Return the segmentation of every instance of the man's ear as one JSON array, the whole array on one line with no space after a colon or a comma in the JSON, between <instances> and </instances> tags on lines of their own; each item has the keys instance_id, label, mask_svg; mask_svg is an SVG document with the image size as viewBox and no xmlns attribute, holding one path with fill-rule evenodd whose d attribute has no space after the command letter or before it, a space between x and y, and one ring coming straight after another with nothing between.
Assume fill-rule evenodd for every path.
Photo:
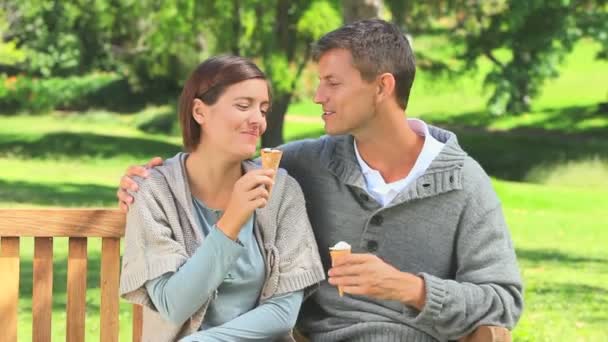
<instances>
[{"instance_id":1,"label":"man's ear","mask_svg":"<svg viewBox=\"0 0 608 342\"><path fill-rule=\"evenodd\" d=\"M202 124L204 122L205 118L205 113L207 109L207 106L199 99L194 99L193 102L192 112L192 116L194 119L198 124Z\"/></svg>"},{"instance_id":2,"label":"man's ear","mask_svg":"<svg viewBox=\"0 0 608 342\"><path fill-rule=\"evenodd\" d=\"M385 99L394 97L394 95L396 84L395 78L393 74L389 73L384 73L379 75L377 79L377 99L379 102L385 100Z\"/></svg>"}]
</instances>

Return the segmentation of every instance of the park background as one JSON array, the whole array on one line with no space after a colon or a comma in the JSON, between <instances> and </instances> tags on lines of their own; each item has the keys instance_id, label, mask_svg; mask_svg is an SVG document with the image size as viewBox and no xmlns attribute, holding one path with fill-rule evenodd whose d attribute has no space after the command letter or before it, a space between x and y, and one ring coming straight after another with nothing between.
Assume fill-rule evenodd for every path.
<instances>
[{"instance_id":1,"label":"park background","mask_svg":"<svg viewBox=\"0 0 608 342\"><path fill-rule=\"evenodd\" d=\"M608 341L608 68L608 2L604 0L433 0L429 1L305 0L132 1L128 0L1 0L0 11L0 207L117 207L115 195L119 179L128 165L143 163L155 156L169 157L182 148L175 105L183 80L196 65L209 56L226 52L253 58L273 80L274 102L263 146L324 134L320 107L311 101L317 81L314 66L310 59L310 44L324 33L356 19L378 17L397 23L409 37L416 53L418 70L406 114L458 133L460 143L488 172L504 206L525 284L525 312L513 333L515 341ZM67 242L56 238L54 259L53 340L65 340L65 307ZM89 246L90 259L87 298L87 340L99 339L99 242ZM19 327L20 340L31 340L31 240L24 239L22 251ZM121 304L121 341L130 339L130 305Z\"/></svg>"}]
</instances>

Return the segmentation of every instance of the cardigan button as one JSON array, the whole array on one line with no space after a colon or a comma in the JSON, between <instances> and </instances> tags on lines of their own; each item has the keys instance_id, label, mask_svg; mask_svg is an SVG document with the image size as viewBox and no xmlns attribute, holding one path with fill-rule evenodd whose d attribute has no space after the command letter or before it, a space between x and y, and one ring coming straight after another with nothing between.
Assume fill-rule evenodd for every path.
<instances>
[{"instance_id":1,"label":"cardigan button","mask_svg":"<svg viewBox=\"0 0 608 342\"><path fill-rule=\"evenodd\" d=\"M383 217L380 215L376 215L372 217L371 222L374 225L378 226L382 225L383 221Z\"/></svg>"}]
</instances>

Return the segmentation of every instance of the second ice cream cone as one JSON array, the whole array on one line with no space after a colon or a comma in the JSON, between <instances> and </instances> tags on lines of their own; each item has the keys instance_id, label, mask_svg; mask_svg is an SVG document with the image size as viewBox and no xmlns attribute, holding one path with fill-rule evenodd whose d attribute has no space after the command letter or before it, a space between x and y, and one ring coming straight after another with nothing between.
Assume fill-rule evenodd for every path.
<instances>
[{"instance_id":1,"label":"second ice cream cone","mask_svg":"<svg viewBox=\"0 0 608 342\"><path fill-rule=\"evenodd\" d=\"M351 249L349 248L347 249L330 249L330 254L332 262L332 266L333 266L336 258L339 258L351 254ZM342 298L343 294L343 290L339 285L338 290L339 294Z\"/></svg>"}]
</instances>

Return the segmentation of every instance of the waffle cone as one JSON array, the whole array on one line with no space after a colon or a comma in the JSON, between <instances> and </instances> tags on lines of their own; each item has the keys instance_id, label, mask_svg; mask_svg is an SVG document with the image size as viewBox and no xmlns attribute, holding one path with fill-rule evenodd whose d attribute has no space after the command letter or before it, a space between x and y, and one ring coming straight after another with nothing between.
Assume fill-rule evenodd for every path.
<instances>
[{"instance_id":1,"label":"waffle cone","mask_svg":"<svg viewBox=\"0 0 608 342\"><path fill-rule=\"evenodd\" d=\"M342 249L338 250L330 250L330 254L332 261L332 266L334 265L334 261L336 258L348 255L352 254L351 253L351 249ZM341 287L339 285L338 290L339 294L342 298L343 294L343 291Z\"/></svg>"},{"instance_id":2,"label":"waffle cone","mask_svg":"<svg viewBox=\"0 0 608 342\"><path fill-rule=\"evenodd\" d=\"M272 169L276 171L278 170L280 162L282 155L282 151L274 149L262 149L261 151L262 167L265 169ZM269 195L272 190L272 186L268 187Z\"/></svg>"}]
</instances>

